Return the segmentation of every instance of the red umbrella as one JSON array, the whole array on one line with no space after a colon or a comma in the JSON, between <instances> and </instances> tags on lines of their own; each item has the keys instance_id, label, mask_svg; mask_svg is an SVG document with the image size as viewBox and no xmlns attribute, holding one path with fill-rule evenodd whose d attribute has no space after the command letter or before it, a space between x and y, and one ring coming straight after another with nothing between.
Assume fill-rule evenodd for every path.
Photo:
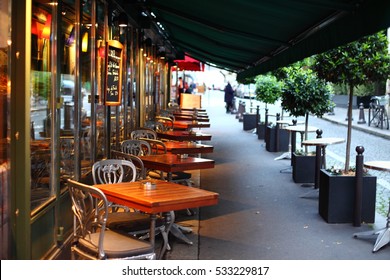
<instances>
[{"instance_id":1,"label":"red umbrella","mask_svg":"<svg viewBox=\"0 0 390 280\"><path fill-rule=\"evenodd\" d=\"M186 55L184 60L174 60L174 61L176 64L177 70L182 71L204 71L204 64L201 62Z\"/></svg>"}]
</instances>

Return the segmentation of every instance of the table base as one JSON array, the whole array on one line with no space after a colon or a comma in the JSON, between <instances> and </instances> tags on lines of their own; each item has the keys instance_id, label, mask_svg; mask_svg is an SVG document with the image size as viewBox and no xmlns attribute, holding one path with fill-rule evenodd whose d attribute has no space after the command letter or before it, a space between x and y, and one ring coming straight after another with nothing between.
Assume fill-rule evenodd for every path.
<instances>
[{"instance_id":1,"label":"table base","mask_svg":"<svg viewBox=\"0 0 390 280\"><path fill-rule=\"evenodd\" d=\"M385 228L378 230L376 230L358 233L355 233L353 236L356 238L371 238L377 236L377 237L373 250L374 253L384 246L390 243L390 228L388 227Z\"/></svg>"}]
</instances>

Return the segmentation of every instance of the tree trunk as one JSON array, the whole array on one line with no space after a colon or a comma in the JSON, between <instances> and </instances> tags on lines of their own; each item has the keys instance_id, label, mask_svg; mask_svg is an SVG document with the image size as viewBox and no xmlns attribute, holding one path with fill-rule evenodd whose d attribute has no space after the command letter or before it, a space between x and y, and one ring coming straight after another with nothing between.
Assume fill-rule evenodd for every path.
<instances>
[{"instance_id":1,"label":"tree trunk","mask_svg":"<svg viewBox=\"0 0 390 280\"><path fill-rule=\"evenodd\" d=\"M305 127L304 140L307 140L308 138L308 124L309 118L309 114L308 111L305 115ZM309 153L308 152L308 146L305 145L305 154Z\"/></svg>"},{"instance_id":2,"label":"tree trunk","mask_svg":"<svg viewBox=\"0 0 390 280\"><path fill-rule=\"evenodd\" d=\"M353 91L354 87L351 83L349 86L349 93L348 112L347 114L348 122L347 136L346 143L346 153L345 166L344 171L347 172L348 172L350 165L350 151L351 141L352 121L352 116L353 96Z\"/></svg>"}]
</instances>

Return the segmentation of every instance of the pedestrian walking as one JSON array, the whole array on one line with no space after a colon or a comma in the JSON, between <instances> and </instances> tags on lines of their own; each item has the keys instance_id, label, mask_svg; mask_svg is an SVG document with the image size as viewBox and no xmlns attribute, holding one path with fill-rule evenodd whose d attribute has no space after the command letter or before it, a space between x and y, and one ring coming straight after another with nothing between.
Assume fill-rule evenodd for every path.
<instances>
[{"instance_id":1,"label":"pedestrian walking","mask_svg":"<svg viewBox=\"0 0 390 280\"><path fill-rule=\"evenodd\" d=\"M226 104L226 113L230 113L233 108L233 105L234 91L230 83L231 82L228 82L224 90L225 94L224 96L224 100Z\"/></svg>"}]
</instances>

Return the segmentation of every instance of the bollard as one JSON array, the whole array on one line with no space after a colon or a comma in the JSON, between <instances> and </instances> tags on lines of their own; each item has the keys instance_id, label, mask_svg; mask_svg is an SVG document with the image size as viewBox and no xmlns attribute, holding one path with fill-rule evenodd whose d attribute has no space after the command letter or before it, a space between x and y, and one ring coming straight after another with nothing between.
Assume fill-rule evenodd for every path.
<instances>
[{"instance_id":1,"label":"bollard","mask_svg":"<svg viewBox=\"0 0 390 280\"><path fill-rule=\"evenodd\" d=\"M328 112L328 115L335 115L334 109L335 105L334 107L332 104L330 112Z\"/></svg>"},{"instance_id":2,"label":"bollard","mask_svg":"<svg viewBox=\"0 0 390 280\"><path fill-rule=\"evenodd\" d=\"M366 123L365 118L364 111L364 107L363 103L360 103L359 106L359 119L357 123L360 124L364 124Z\"/></svg>"},{"instance_id":3,"label":"bollard","mask_svg":"<svg viewBox=\"0 0 390 280\"><path fill-rule=\"evenodd\" d=\"M348 121L349 120L348 111L347 109L347 115L345 119L345 121ZM347 108L349 108L349 101L347 104ZM351 116L351 121L353 121L353 116Z\"/></svg>"},{"instance_id":4,"label":"bollard","mask_svg":"<svg viewBox=\"0 0 390 280\"><path fill-rule=\"evenodd\" d=\"M326 168L326 156L325 152L326 146L316 146L316 155L319 151L320 155L321 153L320 162L316 163L322 168ZM321 129L317 129L316 132L317 135L316 138L322 138L323 131Z\"/></svg>"},{"instance_id":5,"label":"bollard","mask_svg":"<svg viewBox=\"0 0 390 280\"><path fill-rule=\"evenodd\" d=\"M361 225L362 203L363 176L363 164L364 156L363 158L364 147L362 146L357 146L356 149L357 154L356 159L356 167L355 176L356 180L355 193L355 200L354 215L354 219L353 226L358 227L362 226Z\"/></svg>"},{"instance_id":6,"label":"bollard","mask_svg":"<svg viewBox=\"0 0 390 280\"><path fill-rule=\"evenodd\" d=\"M276 134L275 132L276 137L275 138L276 144L275 148L276 146L276 151L279 152L279 123L277 121L281 120L280 119L280 113L277 113L276 115Z\"/></svg>"},{"instance_id":7,"label":"bollard","mask_svg":"<svg viewBox=\"0 0 390 280\"><path fill-rule=\"evenodd\" d=\"M256 110L256 127L255 129L257 135L258 133L258 127L260 120L259 105L257 105Z\"/></svg>"},{"instance_id":8,"label":"bollard","mask_svg":"<svg viewBox=\"0 0 390 280\"><path fill-rule=\"evenodd\" d=\"M267 138L267 134L268 118L268 110L269 109L265 108L265 119L264 134L264 139L265 141L269 138Z\"/></svg>"}]
</instances>

